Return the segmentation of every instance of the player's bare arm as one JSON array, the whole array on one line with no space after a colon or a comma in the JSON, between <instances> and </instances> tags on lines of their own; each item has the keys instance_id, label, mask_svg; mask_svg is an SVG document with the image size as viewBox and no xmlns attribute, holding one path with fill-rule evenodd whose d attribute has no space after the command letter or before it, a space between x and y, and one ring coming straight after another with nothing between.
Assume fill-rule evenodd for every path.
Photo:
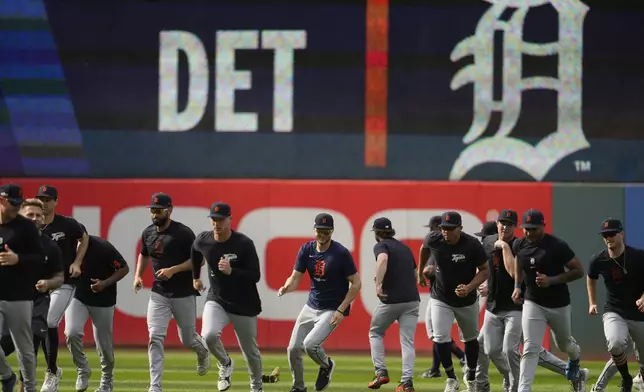
<instances>
[{"instance_id":1,"label":"player's bare arm","mask_svg":"<svg viewBox=\"0 0 644 392\"><path fill-rule=\"evenodd\" d=\"M63 284L64 280L64 276L63 272L58 272L48 279L43 279L39 280L36 284L36 288L39 292L44 293L59 288Z\"/></svg>"},{"instance_id":2,"label":"player's bare arm","mask_svg":"<svg viewBox=\"0 0 644 392\"><path fill-rule=\"evenodd\" d=\"M129 272L129 267L127 264L117 270L108 278L103 280L95 279L91 279L92 283L91 287L93 292L99 292L117 283L125 277Z\"/></svg>"},{"instance_id":3,"label":"player's bare arm","mask_svg":"<svg viewBox=\"0 0 644 392\"><path fill-rule=\"evenodd\" d=\"M304 274L298 271L293 270L291 275L287 279L282 287L278 290L278 296L280 296L293 291L296 290Z\"/></svg>"},{"instance_id":4,"label":"player's bare arm","mask_svg":"<svg viewBox=\"0 0 644 392\"><path fill-rule=\"evenodd\" d=\"M359 275L360 274L356 273L351 275L347 278L349 282L350 286L348 291L343 302L339 305L338 310L343 313L355 299L359 293L361 289L361 280Z\"/></svg>"},{"instance_id":5,"label":"player's bare arm","mask_svg":"<svg viewBox=\"0 0 644 392\"><path fill-rule=\"evenodd\" d=\"M523 280L523 272L519 263L516 257L513 257L514 273L515 286L514 290L512 294L512 298L515 303L521 303L522 301L521 297L522 291L521 287Z\"/></svg>"},{"instance_id":6,"label":"player's bare arm","mask_svg":"<svg viewBox=\"0 0 644 392\"><path fill-rule=\"evenodd\" d=\"M430 251L422 243L419 252L418 260L417 277L418 284L422 287L427 287L427 278L425 277L424 270L427 263L430 255Z\"/></svg>"},{"instance_id":7,"label":"player's bare arm","mask_svg":"<svg viewBox=\"0 0 644 392\"><path fill-rule=\"evenodd\" d=\"M156 277L161 280L168 280L172 278L176 273L188 271L192 271L193 267L193 263L190 258L182 263L171 267L161 269L156 272ZM202 266L206 263L202 260L201 264Z\"/></svg>"},{"instance_id":8,"label":"player's bare arm","mask_svg":"<svg viewBox=\"0 0 644 392\"><path fill-rule=\"evenodd\" d=\"M144 273L147 268L149 261L149 257L139 254L137 260L134 281L133 285L134 287L134 292L137 293L143 286L143 277Z\"/></svg>"},{"instance_id":9,"label":"player's bare arm","mask_svg":"<svg viewBox=\"0 0 644 392\"><path fill-rule=\"evenodd\" d=\"M489 266L487 262L482 263L484 264L479 265L477 273L469 284L465 286L466 291L466 295L473 291L477 289L485 282L486 282L489 276Z\"/></svg>"},{"instance_id":10,"label":"player's bare arm","mask_svg":"<svg viewBox=\"0 0 644 392\"><path fill-rule=\"evenodd\" d=\"M591 278L591 277L587 276L586 282L588 298L589 308L589 315L598 315L598 309L596 299L596 286L597 280Z\"/></svg>"},{"instance_id":11,"label":"player's bare arm","mask_svg":"<svg viewBox=\"0 0 644 392\"><path fill-rule=\"evenodd\" d=\"M565 265L567 270L563 273L553 277L549 277L542 274L537 274L537 284L541 287L547 287L551 285L561 284L565 284L579 279L584 276L584 270L582 264L578 259L576 256Z\"/></svg>"},{"instance_id":12,"label":"player's bare arm","mask_svg":"<svg viewBox=\"0 0 644 392\"><path fill-rule=\"evenodd\" d=\"M376 263L376 274L375 279L376 289L376 293L378 297L386 297L382 289L383 280L387 270L388 260L388 256L385 252L378 255Z\"/></svg>"},{"instance_id":13,"label":"player's bare arm","mask_svg":"<svg viewBox=\"0 0 644 392\"><path fill-rule=\"evenodd\" d=\"M89 236L85 231L82 237L78 242L76 255L75 259L70 267L70 273L75 273L74 277L80 275L80 271L82 266L83 261L87 251L89 243Z\"/></svg>"},{"instance_id":14,"label":"player's bare arm","mask_svg":"<svg viewBox=\"0 0 644 392\"><path fill-rule=\"evenodd\" d=\"M513 254L512 255L512 250L508 243L502 240L497 240L495 243L495 247L501 249L502 253L503 260L504 266L509 275L514 278L515 268L515 258Z\"/></svg>"}]
</instances>

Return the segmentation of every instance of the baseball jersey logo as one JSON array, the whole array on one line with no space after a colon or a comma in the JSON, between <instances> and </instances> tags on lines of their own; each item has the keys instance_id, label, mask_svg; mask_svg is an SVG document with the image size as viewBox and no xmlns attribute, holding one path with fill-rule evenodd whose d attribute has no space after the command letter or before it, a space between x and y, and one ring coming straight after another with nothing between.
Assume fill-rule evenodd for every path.
<instances>
[{"instance_id":1,"label":"baseball jersey logo","mask_svg":"<svg viewBox=\"0 0 644 392\"><path fill-rule=\"evenodd\" d=\"M230 262L236 261L238 258L239 257L235 254L225 254L224 253L223 258Z\"/></svg>"},{"instance_id":2,"label":"baseball jersey logo","mask_svg":"<svg viewBox=\"0 0 644 392\"><path fill-rule=\"evenodd\" d=\"M464 262L466 258L465 259L465 255L461 254L452 254L452 261L455 263Z\"/></svg>"},{"instance_id":3,"label":"baseball jersey logo","mask_svg":"<svg viewBox=\"0 0 644 392\"><path fill-rule=\"evenodd\" d=\"M612 278L615 283L621 283L622 278L622 274L620 269L618 268L613 268L612 271Z\"/></svg>"},{"instance_id":4,"label":"baseball jersey logo","mask_svg":"<svg viewBox=\"0 0 644 392\"><path fill-rule=\"evenodd\" d=\"M535 258L531 257L533 258L530 258L529 263L530 261L530 268L535 268L536 261Z\"/></svg>"},{"instance_id":5,"label":"baseball jersey logo","mask_svg":"<svg viewBox=\"0 0 644 392\"><path fill-rule=\"evenodd\" d=\"M499 271L500 262L500 258L498 254L495 253L493 257L493 266L495 270L495 271Z\"/></svg>"},{"instance_id":6,"label":"baseball jersey logo","mask_svg":"<svg viewBox=\"0 0 644 392\"><path fill-rule=\"evenodd\" d=\"M318 280L322 280L324 278L325 274L326 264L325 260L321 259L323 260L316 260L315 264L314 265L313 275L314 279Z\"/></svg>"},{"instance_id":7,"label":"baseball jersey logo","mask_svg":"<svg viewBox=\"0 0 644 392\"><path fill-rule=\"evenodd\" d=\"M58 241L64 239L66 236L64 232L58 232L56 233L52 233L51 236L52 240L57 242Z\"/></svg>"}]
</instances>

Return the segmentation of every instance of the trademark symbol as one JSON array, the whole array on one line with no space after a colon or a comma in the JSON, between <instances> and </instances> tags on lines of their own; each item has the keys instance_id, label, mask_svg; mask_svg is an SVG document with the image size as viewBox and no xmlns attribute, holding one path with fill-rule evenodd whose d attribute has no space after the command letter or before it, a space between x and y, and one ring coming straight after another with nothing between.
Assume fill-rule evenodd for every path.
<instances>
[{"instance_id":1,"label":"trademark symbol","mask_svg":"<svg viewBox=\"0 0 644 392\"><path fill-rule=\"evenodd\" d=\"M591 172L591 161L585 161L577 160L573 162L577 173L578 172L580 173L587 172Z\"/></svg>"}]
</instances>

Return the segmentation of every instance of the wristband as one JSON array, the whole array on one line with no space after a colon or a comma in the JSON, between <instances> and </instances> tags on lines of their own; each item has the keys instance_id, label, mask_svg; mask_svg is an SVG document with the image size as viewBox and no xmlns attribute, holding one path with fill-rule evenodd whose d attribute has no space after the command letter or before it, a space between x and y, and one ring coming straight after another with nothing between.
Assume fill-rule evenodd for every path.
<instances>
[{"instance_id":1,"label":"wristband","mask_svg":"<svg viewBox=\"0 0 644 392\"><path fill-rule=\"evenodd\" d=\"M522 284L520 283L515 283L514 286L515 289L520 289L522 288Z\"/></svg>"}]
</instances>

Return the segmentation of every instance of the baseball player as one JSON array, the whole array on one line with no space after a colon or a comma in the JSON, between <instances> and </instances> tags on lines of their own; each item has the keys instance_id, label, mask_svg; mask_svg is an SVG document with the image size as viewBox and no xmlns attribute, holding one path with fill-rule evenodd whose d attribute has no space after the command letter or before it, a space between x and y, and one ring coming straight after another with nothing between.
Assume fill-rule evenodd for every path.
<instances>
[{"instance_id":1,"label":"baseball player","mask_svg":"<svg viewBox=\"0 0 644 392\"><path fill-rule=\"evenodd\" d=\"M231 207L222 201L211 204L209 215L213 230L200 233L193 244L191 253L193 280L193 287L198 291L203 291L204 287L200 277L201 266L204 259L208 265L210 286L202 318L202 335L211 352L218 361L219 372L218 391L227 391L231 386L231 378L235 364L226 351L221 340L222 331L227 324L232 323L249 370L251 392L263 392L262 373L262 359L257 343L257 315L261 313L261 302L256 285L260 278L259 259L253 241L245 235L231 229Z\"/></svg>"},{"instance_id":2,"label":"baseball player","mask_svg":"<svg viewBox=\"0 0 644 392\"><path fill-rule=\"evenodd\" d=\"M431 307L434 342L438 346L439 356L447 375L445 392L453 392L459 389L460 383L454 372L450 353L451 331L453 320L456 319L462 333L468 370L463 377L470 392L475 390L475 371L479 353L478 332L479 307L477 301L477 288L487 279L489 271L484 250L478 239L462 232L462 220L460 214L454 211L449 211L441 214L440 233L430 233L426 246L435 262L435 272L436 280L433 286Z\"/></svg>"},{"instance_id":3,"label":"baseball player","mask_svg":"<svg viewBox=\"0 0 644 392\"><path fill-rule=\"evenodd\" d=\"M417 283L422 287L427 287L432 285L433 279L429 280L424 271L428 262L434 263L429 258L429 249L425 247L423 242L420 248L419 253L419 263L417 271ZM432 351L433 355L431 367L421 374L422 378L441 378L440 367L440 361L437 345L432 345ZM462 368L464 369L466 365L465 360L465 354L456 343L453 339L451 342L451 351L453 355L457 357ZM431 323L431 298L430 296L425 314L425 324L427 333L429 340L433 339L433 333ZM430 232L436 232L440 231L439 224L440 226L441 216L432 216L428 224L423 226L430 228Z\"/></svg>"},{"instance_id":4,"label":"baseball player","mask_svg":"<svg viewBox=\"0 0 644 392\"><path fill-rule=\"evenodd\" d=\"M210 354L205 343L196 331L196 297L198 293L192 286L192 263L190 255L195 236L192 230L181 223L171 219L173 207L171 197L163 193L155 193L149 206L152 222L143 232L141 237L142 245L140 254L138 258L134 286L135 294L143 287L143 276L150 258L152 260L154 279L147 311L147 320L149 335L149 342L150 392L161 392L164 361L164 343L169 322L172 317L176 320L179 337L182 343L197 354L197 373L201 376L205 375L210 367Z\"/></svg>"},{"instance_id":5,"label":"baseball player","mask_svg":"<svg viewBox=\"0 0 644 392\"><path fill-rule=\"evenodd\" d=\"M380 301L372 316L369 336L372 360L375 368L375 375L373 379L367 386L371 389L378 389L389 382L389 377L385 362L385 351L383 339L386 331L395 321L399 322L403 372L400 383L394 392L414 392L413 375L415 356L414 340L419 314L419 306L420 298L416 282L416 264L412 253L408 246L393 237L396 233L389 218L383 217L375 220L372 227L375 237L374 255L376 259L376 294Z\"/></svg>"},{"instance_id":6,"label":"baseball player","mask_svg":"<svg viewBox=\"0 0 644 392\"><path fill-rule=\"evenodd\" d=\"M545 232L545 219L540 211L532 209L525 212L522 217L522 227L525 237L517 239L512 243L511 254L505 250L504 260L509 259L514 255L514 290L512 294L513 301L518 304L523 303L522 316L522 327L524 338L523 354L520 361L519 392L531 391L544 335L547 327L551 328L557 347L564 352L568 353L569 359L565 372L566 378L572 382L580 378L580 348L571 333L571 316L570 297L567 284L583 276L583 267L568 244L562 240ZM522 290L525 281L525 296Z\"/></svg>"},{"instance_id":7,"label":"baseball player","mask_svg":"<svg viewBox=\"0 0 644 392\"><path fill-rule=\"evenodd\" d=\"M34 287L45 264L45 255L41 243L39 230L31 221L18 213L23 200L22 188L16 184L5 184L0 187L0 264L0 329L8 329L16 349L20 366L20 371L24 378L24 391L29 392L36 392L36 360L33 347L33 337L31 328L33 301L36 295ZM16 375L8 365L6 361L4 352L0 349L0 373L3 391L12 391L17 381Z\"/></svg>"},{"instance_id":8,"label":"baseball player","mask_svg":"<svg viewBox=\"0 0 644 392\"><path fill-rule=\"evenodd\" d=\"M48 333L47 338L42 344L43 349L47 363L47 369L41 392L56 392L62 375L62 369L57 368L57 358L59 346L59 335L58 328L66 309L70 304L74 296L76 280L81 275L81 267L88 245L89 238L84 228L73 218L64 216L56 213L55 209L58 203L58 193L55 187L48 185L44 185L39 188L36 198L42 202L44 207L44 220L42 231L53 239L61 249L64 267L64 282L62 286L50 293L50 303L48 317Z\"/></svg>"},{"instance_id":9,"label":"baseball player","mask_svg":"<svg viewBox=\"0 0 644 392\"><path fill-rule=\"evenodd\" d=\"M598 377L596 384L592 385L591 392L604 392L613 376L615 376L618 372L617 368L612 358L605 364L605 365L602 371ZM640 392L644 392L644 381L642 375L644 372L644 370L641 363L641 359L638 350L633 343L633 348L634 354L639 365L639 371L637 375L633 380L633 387L636 387Z\"/></svg>"},{"instance_id":10,"label":"baseball player","mask_svg":"<svg viewBox=\"0 0 644 392\"><path fill-rule=\"evenodd\" d=\"M45 254L46 261L40 275L41 279L36 282L35 289L37 293L33 303L32 320L31 325L33 336L34 355L37 357L41 342L46 338L47 330L47 318L49 303L49 291L55 289L61 285L63 281L63 272L62 255L60 250L53 240L46 235L41 234L39 238ZM26 218L31 220L38 228L42 227L43 219L43 207L41 202L36 199L26 199L20 208L20 214ZM6 357L15 351L15 347L5 323L0 343ZM24 390L24 380L21 371L19 375L20 379L18 390L20 391Z\"/></svg>"},{"instance_id":11,"label":"baseball player","mask_svg":"<svg viewBox=\"0 0 644 392\"><path fill-rule=\"evenodd\" d=\"M609 218L603 222L599 232L602 236L606 245L606 249L595 255L591 261L587 277L587 287L589 303L589 314L595 315L599 314L596 299L596 282L602 275L607 293L607 297L602 318L607 347L616 367L622 378L621 391L630 392L633 386L633 379L629 371L627 362L628 352L629 336L637 347L644 347L644 278L644 251L625 245L623 227L621 220Z\"/></svg>"},{"instance_id":12,"label":"baseball player","mask_svg":"<svg viewBox=\"0 0 644 392\"><path fill-rule=\"evenodd\" d=\"M304 377L304 365L302 356L304 351L320 367L315 384L315 391L323 391L329 386L336 364L325 352L322 345L343 319L349 315L351 304L360 291L361 281L351 254L341 243L332 240L334 221L330 214L322 213L316 216L314 222L315 240L304 243L299 250L293 272L278 292L278 297L295 290L307 271L311 279L311 288L309 296L295 323L287 350L289 363L293 379L293 386L290 392L307 392Z\"/></svg>"},{"instance_id":13,"label":"baseball player","mask_svg":"<svg viewBox=\"0 0 644 392\"><path fill-rule=\"evenodd\" d=\"M511 297L514 287L514 257L512 253L512 246L516 239L514 232L518 222L518 214L513 210L508 209L501 211L495 223L496 233L484 237L483 246L487 253L490 270L486 307L482 331L479 338L479 342L484 348L484 357L489 357L504 378L503 391L517 392L520 370L520 355L519 346L522 340L521 312L522 308L521 304L514 303ZM565 373L566 363L542 347L539 356L539 365L562 375ZM489 362L481 361L480 355L477 371L478 392L490 392L488 373ZM578 378L573 381L573 391L585 391L585 386L589 376L589 369L582 369Z\"/></svg>"},{"instance_id":14,"label":"baseball player","mask_svg":"<svg viewBox=\"0 0 644 392\"><path fill-rule=\"evenodd\" d=\"M113 327L114 313L117 296L117 283L129 273L129 268L124 258L111 243L96 236L89 236L89 244L83 262L83 268L82 273L77 283L74 297L65 312L65 332L66 342L74 363L77 368L77 379L75 387L77 392L83 392L88 389L91 370L83 348L84 327L89 317L92 321L94 338L101 363L101 378L99 387L95 392L112 392L113 388L114 359L113 342Z\"/></svg>"}]
</instances>

